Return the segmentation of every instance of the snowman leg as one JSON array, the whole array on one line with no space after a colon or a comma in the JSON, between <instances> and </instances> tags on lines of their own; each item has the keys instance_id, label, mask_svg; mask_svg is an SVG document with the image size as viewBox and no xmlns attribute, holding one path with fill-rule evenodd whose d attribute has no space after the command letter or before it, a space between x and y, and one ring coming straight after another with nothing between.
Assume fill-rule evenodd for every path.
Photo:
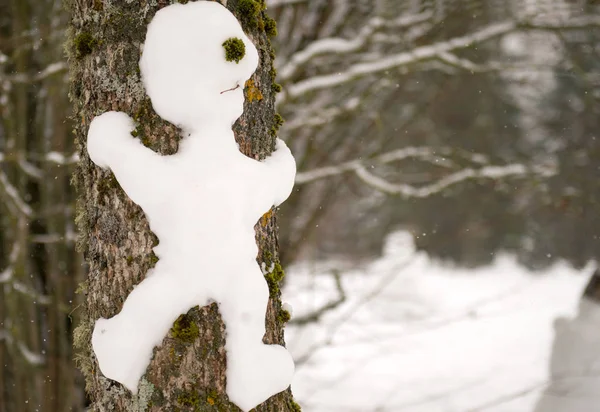
<instances>
[{"instance_id":1,"label":"snowman leg","mask_svg":"<svg viewBox=\"0 0 600 412\"><path fill-rule=\"evenodd\" d=\"M147 148L137 139L130 134L135 128L135 123L127 114L120 112L107 112L93 119L88 132L87 149L91 160L100 167L110 169L114 174L118 182L132 200L143 207L141 203L149 191L156 191L163 181L166 181L164 159L158 154Z\"/></svg>"},{"instance_id":2,"label":"snowman leg","mask_svg":"<svg viewBox=\"0 0 600 412\"><path fill-rule=\"evenodd\" d=\"M265 318L269 295L267 284L258 266L254 264L251 268L247 267L235 270L239 277L227 292L227 299L221 301L220 308L226 329L227 371L227 393L231 401L238 405L242 410L247 411L266 400L271 396L286 389L290 385L294 369L293 361L289 353L282 345L267 345L262 342L265 331Z\"/></svg>"},{"instance_id":3,"label":"snowman leg","mask_svg":"<svg viewBox=\"0 0 600 412\"><path fill-rule=\"evenodd\" d=\"M135 393L139 380L145 371L151 357L153 348L161 343L178 316L198 304L203 305L207 302L188 288L182 287L182 282L170 274L160 272L160 262L147 278L134 288L127 298L120 313L109 319L100 318L96 323L92 336L92 345L102 373L108 378L118 381Z\"/></svg>"}]
</instances>

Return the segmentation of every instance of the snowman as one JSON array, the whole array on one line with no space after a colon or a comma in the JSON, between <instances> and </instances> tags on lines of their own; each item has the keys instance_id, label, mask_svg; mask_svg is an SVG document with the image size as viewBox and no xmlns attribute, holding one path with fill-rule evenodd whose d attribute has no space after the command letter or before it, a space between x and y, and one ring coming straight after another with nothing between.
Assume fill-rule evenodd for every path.
<instances>
[{"instance_id":1,"label":"snowman","mask_svg":"<svg viewBox=\"0 0 600 412\"><path fill-rule=\"evenodd\" d=\"M239 151L231 127L243 111L243 85L256 69L259 59L256 48L244 33L237 20L226 8L215 2L200 1L184 4L174 4L160 10L149 25L140 65L143 81L157 115L181 128L184 136L177 154L164 157L145 147L130 135L136 124L123 112L107 112L93 119L88 133L87 148L91 160L100 167L110 169L128 196L144 210L152 230L161 242L154 249L159 261L127 298L120 313L109 319L100 318L96 321L92 337L92 345L102 373L134 392L151 359L153 347L160 344L179 315L196 306L217 302L226 327L227 377L228 398L245 412L290 386L294 368L292 358L284 346L264 344L265 315L269 297L268 287L256 260L258 250L255 240L254 225L263 214L286 199L292 190L295 173L295 162L287 146L277 138L275 153L262 162L247 157ZM244 42L245 54L239 61L227 61L223 44L231 39Z\"/></svg>"}]
</instances>

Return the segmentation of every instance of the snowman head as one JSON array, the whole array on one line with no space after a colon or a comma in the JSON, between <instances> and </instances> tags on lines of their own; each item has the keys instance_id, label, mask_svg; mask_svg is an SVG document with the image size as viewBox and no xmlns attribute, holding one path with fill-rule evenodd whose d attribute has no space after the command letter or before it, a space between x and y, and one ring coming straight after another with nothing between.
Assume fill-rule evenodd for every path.
<instances>
[{"instance_id":1,"label":"snowman head","mask_svg":"<svg viewBox=\"0 0 600 412\"><path fill-rule=\"evenodd\" d=\"M224 7L216 2L198 1L185 4L174 4L157 12L149 26L140 63L140 68L147 93L151 99L155 111L163 118L189 132L201 129L207 125L230 127L243 112L244 84L256 69L259 59L257 50L245 34L236 18ZM244 46L243 58L239 59L241 41ZM227 56L231 61L226 60L226 48L230 48Z\"/></svg>"}]
</instances>

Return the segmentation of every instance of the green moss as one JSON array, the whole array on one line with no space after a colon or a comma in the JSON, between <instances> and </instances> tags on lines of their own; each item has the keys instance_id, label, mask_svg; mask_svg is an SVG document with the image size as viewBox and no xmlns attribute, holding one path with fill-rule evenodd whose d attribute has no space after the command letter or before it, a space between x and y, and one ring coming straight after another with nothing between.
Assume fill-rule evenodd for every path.
<instances>
[{"instance_id":1,"label":"green moss","mask_svg":"<svg viewBox=\"0 0 600 412\"><path fill-rule=\"evenodd\" d=\"M76 251L82 253L87 249L88 242L87 229L87 225L88 215L83 198L79 197L75 203L75 216L74 221L77 228L77 237L75 247ZM77 170L74 174L74 176L77 176L78 172ZM78 192L79 190L79 184L76 185Z\"/></svg>"},{"instance_id":2,"label":"green moss","mask_svg":"<svg viewBox=\"0 0 600 412\"><path fill-rule=\"evenodd\" d=\"M287 310L283 309L281 309L278 314L278 319L280 322L281 323L286 323L291 319L291 315Z\"/></svg>"},{"instance_id":3,"label":"green moss","mask_svg":"<svg viewBox=\"0 0 600 412\"><path fill-rule=\"evenodd\" d=\"M145 147L152 148L152 143L149 137L144 135L143 134L140 139L142 143Z\"/></svg>"},{"instance_id":4,"label":"green moss","mask_svg":"<svg viewBox=\"0 0 600 412\"><path fill-rule=\"evenodd\" d=\"M75 290L75 294L80 294L87 295L88 286L88 282L86 281L82 281L84 282L79 283L77 289Z\"/></svg>"},{"instance_id":5,"label":"green moss","mask_svg":"<svg viewBox=\"0 0 600 412\"><path fill-rule=\"evenodd\" d=\"M87 55L91 53L98 43L97 39L94 38L90 33L86 32L82 32L75 37L73 41L73 45L75 50L75 56L79 59L81 59Z\"/></svg>"},{"instance_id":6,"label":"green moss","mask_svg":"<svg viewBox=\"0 0 600 412\"><path fill-rule=\"evenodd\" d=\"M283 125L284 121L283 117L278 113L275 113L273 121L273 125L269 133L273 136L277 136L279 130L282 125Z\"/></svg>"},{"instance_id":7,"label":"green moss","mask_svg":"<svg viewBox=\"0 0 600 412\"><path fill-rule=\"evenodd\" d=\"M258 1L254 0L239 0L238 5L238 9L240 13L245 17L257 17L261 9L261 5Z\"/></svg>"},{"instance_id":8,"label":"green moss","mask_svg":"<svg viewBox=\"0 0 600 412\"><path fill-rule=\"evenodd\" d=\"M265 250L263 254L263 258L262 260L268 268L269 267L270 267L273 262L273 256L271 252L267 250Z\"/></svg>"},{"instance_id":9,"label":"green moss","mask_svg":"<svg viewBox=\"0 0 600 412\"><path fill-rule=\"evenodd\" d=\"M276 93L280 93L282 91L282 87L281 85L277 83L273 83L271 87L273 92Z\"/></svg>"},{"instance_id":10,"label":"green moss","mask_svg":"<svg viewBox=\"0 0 600 412\"><path fill-rule=\"evenodd\" d=\"M152 251L149 256L149 261L150 263L149 268L153 268L159 260L158 256Z\"/></svg>"},{"instance_id":11,"label":"green moss","mask_svg":"<svg viewBox=\"0 0 600 412\"><path fill-rule=\"evenodd\" d=\"M274 122L277 127L278 128L282 126L284 122L284 120L282 116L278 113L275 113L274 118Z\"/></svg>"},{"instance_id":12,"label":"green moss","mask_svg":"<svg viewBox=\"0 0 600 412\"><path fill-rule=\"evenodd\" d=\"M292 398L289 403L290 410L293 412L301 412L301 408Z\"/></svg>"},{"instance_id":13,"label":"green moss","mask_svg":"<svg viewBox=\"0 0 600 412\"><path fill-rule=\"evenodd\" d=\"M137 129L134 129L130 134L134 137L138 137L139 133Z\"/></svg>"},{"instance_id":14,"label":"green moss","mask_svg":"<svg viewBox=\"0 0 600 412\"><path fill-rule=\"evenodd\" d=\"M219 397L219 395L217 391L213 389L212 389L208 391L206 398L206 402L211 406L213 406L218 403Z\"/></svg>"},{"instance_id":15,"label":"green moss","mask_svg":"<svg viewBox=\"0 0 600 412\"><path fill-rule=\"evenodd\" d=\"M139 122L142 117L146 117L151 115L152 111L152 107L151 100L148 98L143 99L138 105L137 109L134 113L133 118L136 122ZM136 66L139 71L139 66L140 65Z\"/></svg>"},{"instance_id":16,"label":"green moss","mask_svg":"<svg viewBox=\"0 0 600 412\"><path fill-rule=\"evenodd\" d=\"M258 1L254 0L239 0L238 5L238 9L241 19L251 28L256 28L258 25L259 15L261 11L264 7L264 4Z\"/></svg>"},{"instance_id":17,"label":"green moss","mask_svg":"<svg viewBox=\"0 0 600 412\"><path fill-rule=\"evenodd\" d=\"M225 50L225 59L230 62L235 61L236 65L245 55L245 45L243 41L237 37L233 37L226 40L222 45Z\"/></svg>"},{"instance_id":18,"label":"green moss","mask_svg":"<svg viewBox=\"0 0 600 412\"><path fill-rule=\"evenodd\" d=\"M200 398L198 393L192 392L186 392L188 393L183 393L178 395L177 400L177 402L181 405L193 408L194 411L199 410L200 406Z\"/></svg>"},{"instance_id":19,"label":"green moss","mask_svg":"<svg viewBox=\"0 0 600 412\"><path fill-rule=\"evenodd\" d=\"M85 349L91 340L92 330L89 322L83 321L73 330L73 345L75 349Z\"/></svg>"},{"instance_id":20,"label":"green moss","mask_svg":"<svg viewBox=\"0 0 600 412\"><path fill-rule=\"evenodd\" d=\"M271 296L274 296L278 294L280 290L279 288L279 284L283 279L285 275L282 267L279 262L278 262L273 265L273 270L265 275L265 278L267 282Z\"/></svg>"},{"instance_id":21,"label":"green moss","mask_svg":"<svg viewBox=\"0 0 600 412\"><path fill-rule=\"evenodd\" d=\"M78 326L73 330L73 346L75 350L74 359L76 366L83 374L85 381L86 388L90 388L92 384L93 372L94 367L90 351L90 347L92 332L92 324L86 320L82 320Z\"/></svg>"},{"instance_id":22,"label":"green moss","mask_svg":"<svg viewBox=\"0 0 600 412\"><path fill-rule=\"evenodd\" d=\"M164 396L162 392L159 388L155 388L149 403L149 407L153 406L157 406L157 410L163 410L160 408L164 405L165 401L165 400Z\"/></svg>"},{"instance_id":23,"label":"green moss","mask_svg":"<svg viewBox=\"0 0 600 412\"><path fill-rule=\"evenodd\" d=\"M264 18L264 29L268 37L273 37L277 36L277 25L275 20L270 17L265 15Z\"/></svg>"},{"instance_id":24,"label":"green moss","mask_svg":"<svg viewBox=\"0 0 600 412\"><path fill-rule=\"evenodd\" d=\"M158 237L152 232L151 233L151 240L152 246L153 248L159 245L160 241Z\"/></svg>"},{"instance_id":25,"label":"green moss","mask_svg":"<svg viewBox=\"0 0 600 412\"><path fill-rule=\"evenodd\" d=\"M107 193L120 188L120 185L114 174L110 173L110 175L103 179L100 179L97 186L99 194L103 195Z\"/></svg>"},{"instance_id":26,"label":"green moss","mask_svg":"<svg viewBox=\"0 0 600 412\"><path fill-rule=\"evenodd\" d=\"M199 329L198 327L191 317L186 314L182 314L184 315L180 315L174 323L171 332L173 337L187 343L193 343L199 336Z\"/></svg>"}]
</instances>

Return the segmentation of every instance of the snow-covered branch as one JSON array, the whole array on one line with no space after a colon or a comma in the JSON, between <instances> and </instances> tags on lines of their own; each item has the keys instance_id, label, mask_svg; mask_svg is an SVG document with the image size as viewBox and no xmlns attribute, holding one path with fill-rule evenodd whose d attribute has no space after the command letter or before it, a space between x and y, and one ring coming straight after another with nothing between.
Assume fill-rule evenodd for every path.
<instances>
[{"instance_id":1,"label":"snow-covered branch","mask_svg":"<svg viewBox=\"0 0 600 412\"><path fill-rule=\"evenodd\" d=\"M405 197L420 198L424 198L440 192L449 187L468 180L483 179L498 179L508 177L520 177L534 175L540 175L546 177L554 175L556 172L554 169L542 166L530 167L520 164L511 164L502 166L485 166L479 169L468 168L449 175L431 184L419 187L412 186L407 184L400 184L392 183L370 172L363 165L355 171L356 175L364 182L368 185L384 193L392 195L400 195Z\"/></svg>"},{"instance_id":2,"label":"snow-covered branch","mask_svg":"<svg viewBox=\"0 0 600 412\"><path fill-rule=\"evenodd\" d=\"M296 184L303 184L330 177L350 172L355 173L364 183L386 194L417 198L424 198L440 192L449 187L468 180L483 179L499 179L507 177L524 177L534 175L548 177L556 174L556 168L548 166L528 166L521 164L489 165L487 158L483 155L450 148L412 147L408 147L389 152L367 160L357 159L334 166L320 168L305 172L301 172L296 175ZM446 176L428 185L416 187L408 184L390 182L368 170L376 165L381 165L406 159L417 159L444 167L452 167L456 165L447 157L458 156L482 167L477 168L467 167Z\"/></svg>"},{"instance_id":3,"label":"snow-covered branch","mask_svg":"<svg viewBox=\"0 0 600 412\"><path fill-rule=\"evenodd\" d=\"M435 59L458 65L473 70L481 70L478 66L452 56L450 53L490 40L517 30L562 30L579 29L594 26L600 26L600 16L587 16L587 17L564 21L537 22L533 21L508 21L492 24L484 28L469 34L433 44L416 48L412 50L370 61L353 64L343 71L311 77L288 86L282 99L295 98L309 92L341 85L351 81L361 76L380 72L429 60ZM334 44L321 43L319 47L310 46L295 59L303 62L310 55L320 54L320 49L333 49ZM335 44L339 50L343 43L348 50L356 47L353 41L347 40L345 44L339 40ZM284 67L284 73L288 74L293 72L293 65L288 69ZM291 65L298 64L292 61Z\"/></svg>"},{"instance_id":4,"label":"snow-covered branch","mask_svg":"<svg viewBox=\"0 0 600 412\"><path fill-rule=\"evenodd\" d=\"M32 299L36 304L43 305L48 305L52 302L51 298L45 295L41 294L19 281L13 280L12 283L12 288L16 291Z\"/></svg>"},{"instance_id":5,"label":"snow-covered branch","mask_svg":"<svg viewBox=\"0 0 600 412\"><path fill-rule=\"evenodd\" d=\"M268 0L267 3L268 7L274 7L272 8L297 4L306 3L309 1L307 0Z\"/></svg>"},{"instance_id":6,"label":"snow-covered branch","mask_svg":"<svg viewBox=\"0 0 600 412\"><path fill-rule=\"evenodd\" d=\"M424 22L431 18L432 12L425 12L415 15L403 16L388 22L384 18L377 17L370 19L355 37L351 39L337 38L324 38L311 43L304 49L292 55L289 59L288 63L279 70L279 79L284 82L294 75L300 66L308 62L314 57L331 53L338 54L342 54L356 52L366 45L371 39L374 33L382 27L388 27L396 30Z\"/></svg>"},{"instance_id":7,"label":"snow-covered branch","mask_svg":"<svg viewBox=\"0 0 600 412\"><path fill-rule=\"evenodd\" d=\"M31 217L33 214L32 208L21 197L17 189L9 182L8 178L4 172L0 171L0 184L3 188L5 193L8 197L12 205L16 207L17 212L27 217Z\"/></svg>"},{"instance_id":8,"label":"snow-covered branch","mask_svg":"<svg viewBox=\"0 0 600 412\"><path fill-rule=\"evenodd\" d=\"M434 59L448 66L467 71L471 73L507 72L533 72L540 73L547 72L556 73L556 67L548 64L508 64L496 62L477 63L465 58L461 58L450 52L446 52L435 55Z\"/></svg>"},{"instance_id":9,"label":"snow-covered branch","mask_svg":"<svg viewBox=\"0 0 600 412\"><path fill-rule=\"evenodd\" d=\"M483 29L465 36L459 37L432 45L419 47L409 51L400 53L369 62L354 64L342 72L316 76L299 82L288 87L286 92L289 97L294 98L309 92L340 85L348 82L358 77L383 71L398 67L407 65L434 58L440 54L468 47L473 44L482 42L510 32L518 26L515 22L504 22L491 25Z\"/></svg>"},{"instance_id":10,"label":"snow-covered branch","mask_svg":"<svg viewBox=\"0 0 600 412\"><path fill-rule=\"evenodd\" d=\"M69 165L77 163L79 160L79 156L77 153L69 154L65 154L53 151L47 153L43 156L43 160L60 165Z\"/></svg>"},{"instance_id":11,"label":"snow-covered branch","mask_svg":"<svg viewBox=\"0 0 600 412\"><path fill-rule=\"evenodd\" d=\"M25 360L31 365L36 366L43 365L45 362L44 356L31 350L22 342L15 339L8 331L4 329L0 329L0 341L5 341L10 345L14 345Z\"/></svg>"},{"instance_id":12,"label":"snow-covered branch","mask_svg":"<svg viewBox=\"0 0 600 412\"><path fill-rule=\"evenodd\" d=\"M0 162L8 162L12 161L21 162L29 162L30 159L32 161L54 163L60 165L69 165L77 163L79 160L79 155L76 153L67 154L54 151L52 151L42 154L17 152L15 153L0 153ZM30 163L25 167L37 167ZM33 174L38 172L29 172Z\"/></svg>"},{"instance_id":13,"label":"snow-covered branch","mask_svg":"<svg viewBox=\"0 0 600 412\"><path fill-rule=\"evenodd\" d=\"M8 264L5 269L0 272L0 284L7 283L11 281L13 277L14 269L15 264L18 258L20 252L20 248L18 242L14 242L9 256L9 260Z\"/></svg>"},{"instance_id":14,"label":"snow-covered branch","mask_svg":"<svg viewBox=\"0 0 600 412\"><path fill-rule=\"evenodd\" d=\"M487 157L481 154L468 152L460 149L447 147L438 148L430 147L407 147L395 150L367 159L356 159L333 166L319 168L304 172L297 173L296 178L296 184L303 184L324 178L333 176L349 172L356 172L360 169L377 164L381 165L397 161L408 159L417 159L441 166L450 167L454 164L448 158L452 156L456 156L469 161L473 163L482 165L488 163Z\"/></svg>"},{"instance_id":15,"label":"snow-covered branch","mask_svg":"<svg viewBox=\"0 0 600 412\"><path fill-rule=\"evenodd\" d=\"M9 257L9 261L5 269L0 272L0 284L7 284L14 290L34 300L36 304L45 305L49 305L52 301L50 297L39 293L21 282L15 279L14 274L15 266L21 252L20 246L18 242L14 242ZM67 308L63 308L64 311Z\"/></svg>"},{"instance_id":16,"label":"snow-covered branch","mask_svg":"<svg viewBox=\"0 0 600 412\"><path fill-rule=\"evenodd\" d=\"M35 73L18 73L4 76L0 73L0 81L5 81L22 84L27 83L32 83L41 81L55 74L66 72L67 66L66 62L62 61L50 64L42 70Z\"/></svg>"}]
</instances>

